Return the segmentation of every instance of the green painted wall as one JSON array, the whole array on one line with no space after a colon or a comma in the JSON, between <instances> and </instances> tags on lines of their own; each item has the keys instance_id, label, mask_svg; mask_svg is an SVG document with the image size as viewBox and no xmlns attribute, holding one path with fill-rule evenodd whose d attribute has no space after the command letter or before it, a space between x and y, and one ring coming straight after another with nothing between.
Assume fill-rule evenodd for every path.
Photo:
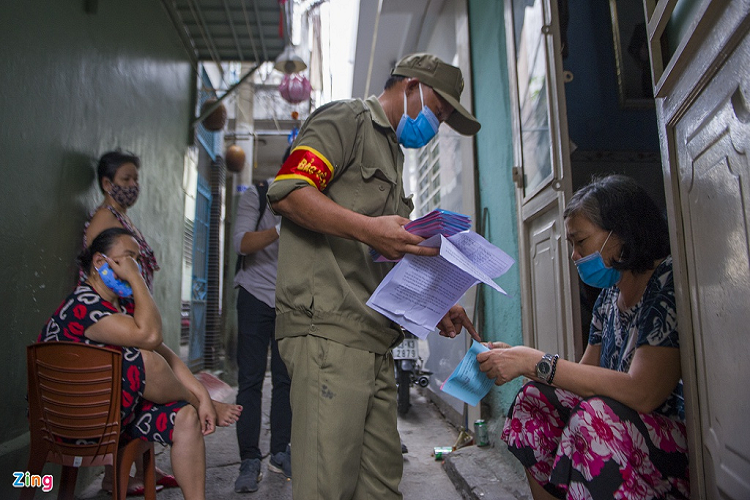
<instances>
[{"instance_id":1,"label":"green painted wall","mask_svg":"<svg viewBox=\"0 0 750 500\"><path fill-rule=\"evenodd\" d=\"M87 213L102 201L95 179L94 163L100 154L117 146L140 154L142 196L129 214L154 248L162 269L156 276L154 293L163 315L165 335L172 348L177 348L179 339L183 209L182 171L192 109L193 70L176 32L160 3L146 0L99 1L96 14L85 13L83 0L2 1L2 29L0 33L0 163L2 170L0 205L0 256L0 315L3 319L4 348L0 353L5 378L0 393L0 474L8 480L0 481L0 498L13 498L10 471L26 469L27 423L25 415L25 346L34 341L47 318L72 289L75 272L74 259L81 246L82 229Z\"/></svg>"},{"instance_id":2,"label":"green painted wall","mask_svg":"<svg viewBox=\"0 0 750 500\"><path fill-rule=\"evenodd\" d=\"M518 234L516 214L515 187L511 175L513 160L512 131L508 82L505 30L503 16L503 2L488 2L481 0L469 0L469 6L474 108L482 127L476 138L479 206L477 219L482 221L485 237L513 257L518 259ZM501 341L514 345L522 345L521 301L519 267L515 265L498 282L510 295L504 296L486 287L480 287L484 306L482 334L486 340ZM520 386L520 380L495 388L484 401L483 417L488 419L492 442L497 441L507 409Z\"/></svg>"}]
</instances>

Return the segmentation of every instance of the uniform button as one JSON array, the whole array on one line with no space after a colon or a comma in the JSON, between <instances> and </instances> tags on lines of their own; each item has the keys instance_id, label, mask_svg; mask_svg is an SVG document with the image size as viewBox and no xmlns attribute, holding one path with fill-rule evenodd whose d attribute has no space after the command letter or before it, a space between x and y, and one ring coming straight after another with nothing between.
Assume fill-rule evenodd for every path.
<instances>
[{"instance_id":1,"label":"uniform button","mask_svg":"<svg viewBox=\"0 0 750 500\"><path fill-rule=\"evenodd\" d=\"M317 326L313 324L313 325L310 326L310 331L314 332L318 330Z\"/></svg>"},{"instance_id":2,"label":"uniform button","mask_svg":"<svg viewBox=\"0 0 750 500\"><path fill-rule=\"evenodd\" d=\"M381 185L380 187L379 185L379 189L382 191L386 190L385 189L385 186Z\"/></svg>"}]
</instances>

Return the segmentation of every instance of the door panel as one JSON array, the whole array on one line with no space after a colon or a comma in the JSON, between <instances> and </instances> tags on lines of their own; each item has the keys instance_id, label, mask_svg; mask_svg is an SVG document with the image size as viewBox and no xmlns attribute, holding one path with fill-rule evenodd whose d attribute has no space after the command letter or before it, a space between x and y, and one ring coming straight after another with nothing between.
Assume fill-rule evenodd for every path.
<instances>
[{"instance_id":1,"label":"door panel","mask_svg":"<svg viewBox=\"0 0 750 500\"><path fill-rule=\"evenodd\" d=\"M506 0L505 9L510 90L513 113L516 195L519 218L519 264L523 296L523 327L525 343L539 349L560 354L563 358L574 359L581 355L572 348L580 319L578 308L578 281L571 282L571 264L563 249L564 235L562 212L572 188L568 147L567 120L556 0Z\"/></svg>"},{"instance_id":2,"label":"door panel","mask_svg":"<svg viewBox=\"0 0 750 500\"><path fill-rule=\"evenodd\" d=\"M750 59L750 39L746 38L676 124L675 139L678 150L678 184L684 234L687 287L691 307L692 327L692 339L695 350L696 380L706 494L710 498L750 499L750 435L747 431L747 417L750 413L750 400L746 382L750 379L750 337L747 326L750 322L750 165L747 155L750 133L748 98L750 87L747 64Z\"/></svg>"},{"instance_id":3,"label":"door panel","mask_svg":"<svg viewBox=\"0 0 750 500\"><path fill-rule=\"evenodd\" d=\"M533 317L534 330L532 336L535 346L542 351L553 353L566 352L560 335L550 335L551 332L560 332L564 330L562 318L566 317L563 298L567 293L563 286L564 280L560 274L564 258L564 228L560 228L557 210L550 210L542 216L528 222L531 271L531 313Z\"/></svg>"}]
</instances>

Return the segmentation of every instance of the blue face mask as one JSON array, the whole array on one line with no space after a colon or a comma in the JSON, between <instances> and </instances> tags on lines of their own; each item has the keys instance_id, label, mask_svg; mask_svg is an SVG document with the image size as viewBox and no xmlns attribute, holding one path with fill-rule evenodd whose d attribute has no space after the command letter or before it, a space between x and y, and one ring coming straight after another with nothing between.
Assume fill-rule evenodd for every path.
<instances>
[{"instance_id":1,"label":"blue face mask","mask_svg":"<svg viewBox=\"0 0 750 500\"><path fill-rule=\"evenodd\" d=\"M574 262L577 268L580 277L583 282L590 286L598 288L608 288L616 284L621 279L621 272L613 268L606 266L600 252L602 251L612 233L610 230L610 233L602 246L601 250L593 253Z\"/></svg>"},{"instance_id":2,"label":"blue face mask","mask_svg":"<svg viewBox=\"0 0 750 500\"><path fill-rule=\"evenodd\" d=\"M118 295L119 297L126 298L132 297L133 293L132 289L129 283L116 277L117 276L106 261L101 267L97 269L98 273L104 284ZM143 271L139 263L138 264L139 270Z\"/></svg>"},{"instance_id":3,"label":"blue face mask","mask_svg":"<svg viewBox=\"0 0 750 500\"><path fill-rule=\"evenodd\" d=\"M432 111L424 105L421 82L419 86L422 109L416 118L409 117L407 113L407 101L405 92L404 94L404 112L396 130L397 139L405 148L421 148L428 144L438 131L439 121Z\"/></svg>"}]
</instances>

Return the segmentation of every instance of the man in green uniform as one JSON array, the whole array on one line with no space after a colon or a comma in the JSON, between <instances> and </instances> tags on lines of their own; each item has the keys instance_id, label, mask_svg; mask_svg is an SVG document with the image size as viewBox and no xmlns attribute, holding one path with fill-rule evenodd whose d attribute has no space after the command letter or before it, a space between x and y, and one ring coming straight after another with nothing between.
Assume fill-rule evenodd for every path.
<instances>
[{"instance_id":1,"label":"man in green uniform","mask_svg":"<svg viewBox=\"0 0 750 500\"><path fill-rule=\"evenodd\" d=\"M392 260L407 254L435 256L439 249L417 246L423 239L403 229L413 205L403 192L401 145L417 149L429 143L442 121L464 135L474 135L481 126L459 102L464 83L460 70L429 54L413 54L398 62L381 96L332 102L316 110L303 125L288 160L284 163L267 195L274 211L282 216L276 299L276 334L281 355L291 376L293 497L297 500L318 499L400 499L399 485L404 467L397 428L396 389L391 348L403 339L401 328L365 304L393 264L374 262L369 252L371 247ZM479 341L479 336L461 306L454 306L438 325L441 336L455 337L464 326Z\"/></svg>"}]
</instances>

